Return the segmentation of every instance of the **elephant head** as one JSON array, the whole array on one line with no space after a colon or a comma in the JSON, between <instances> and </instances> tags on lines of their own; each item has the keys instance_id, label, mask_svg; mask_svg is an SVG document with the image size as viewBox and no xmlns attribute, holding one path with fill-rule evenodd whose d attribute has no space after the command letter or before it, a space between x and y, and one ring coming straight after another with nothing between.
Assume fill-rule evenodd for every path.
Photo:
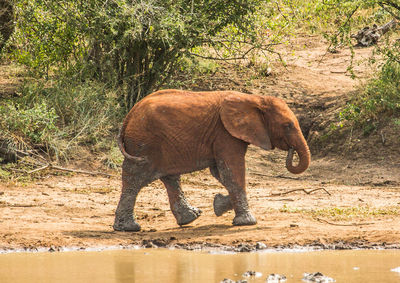
<instances>
[{"instance_id":1,"label":"elephant head","mask_svg":"<svg viewBox=\"0 0 400 283\"><path fill-rule=\"evenodd\" d=\"M308 167L310 163L310 152L306 141L304 138L298 121L294 114L283 100L274 97L268 96L263 97L243 94L233 94L225 97L222 102L220 115L224 126L231 135L239 139L267 150L277 148L288 151L286 166L289 172L296 174L304 172ZM299 155L299 162L295 167L292 163L294 150Z\"/></svg>"}]
</instances>

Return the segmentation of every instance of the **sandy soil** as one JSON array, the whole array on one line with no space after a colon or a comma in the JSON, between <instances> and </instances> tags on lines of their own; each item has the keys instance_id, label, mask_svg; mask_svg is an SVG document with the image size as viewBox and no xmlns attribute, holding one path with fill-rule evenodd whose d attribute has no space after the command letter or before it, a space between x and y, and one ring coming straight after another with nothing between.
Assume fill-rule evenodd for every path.
<instances>
[{"instance_id":1,"label":"sandy soil","mask_svg":"<svg viewBox=\"0 0 400 283\"><path fill-rule=\"evenodd\" d=\"M136 233L116 232L112 231L113 217L120 193L120 178L81 175L55 176L52 172L36 182L0 184L0 250L45 247L96 247L116 245L175 246L190 248L197 246L233 246L240 250L246 250L261 242L269 247L318 246L329 248L373 247L379 246L400 248L400 170L398 144L398 137L379 144L380 134L363 141L354 136L353 143L362 142L363 146L353 147L346 151L337 150L334 141L327 146L313 141L329 124L329 116L335 116L339 108L345 103L347 95L354 90L358 83L350 78L346 71L350 51L342 50L337 54L326 53L326 44L315 38L304 38L295 43L297 47L296 55L288 55L288 68L274 68L272 77L265 78L248 87L242 78L232 78L236 83L237 89L258 94L272 94L285 98L299 116L312 150L313 160L309 169L303 175L292 175L284 168L286 153L277 151L266 152L250 146L247 156L247 187L250 206L259 223L255 226L235 227L231 225L234 214L230 212L220 217L214 215L212 205L214 194L227 192L207 171L196 172L182 177L183 188L191 204L200 208L203 212L202 216L190 225L183 227L178 226L169 208L166 190L158 180L141 191L136 207L137 218L143 230ZM356 49L356 60L362 60L373 51L369 49ZM362 77L368 73L368 66L361 61L357 66ZM219 85L217 76L212 87L222 89L228 88L222 79Z\"/></svg>"}]
</instances>

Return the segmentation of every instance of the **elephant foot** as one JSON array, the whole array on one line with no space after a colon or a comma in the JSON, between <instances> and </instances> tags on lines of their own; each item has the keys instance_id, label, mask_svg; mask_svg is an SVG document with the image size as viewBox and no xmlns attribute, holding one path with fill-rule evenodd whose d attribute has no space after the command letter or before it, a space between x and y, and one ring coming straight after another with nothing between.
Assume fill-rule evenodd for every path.
<instances>
[{"instance_id":1,"label":"elephant foot","mask_svg":"<svg viewBox=\"0 0 400 283\"><path fill-rule=\"evenodd\" d=\"M186 225L192 222L198 218L201 214L203 212L199 209L194 207L182 205L180 205L173 210L173 213L176 219L178 225L183 226L181 225Z\"/></svg>"},{"instance_id":2,"label":"elephant foot","mask_svg":"<svg viewBox=\"0 0 400 283\"><path fill-rule=\"evenodd\" d=\"M233 209L233 207L231 203L229 195L225 196L219 193L215 195L213 203L214 212L216 216L220 216L224 214L226 212Z\"/></svg>"},{"instance_id":3,"label":"elephant foot","mask_svg":"<svg viewBox=\"0 0 400 283\"><path fill-rule=\"evenodd\" d=\"M127 220L118 220L116 219L114 223L113 228L115 231L119 231L134 232L140 231L141 229L140 225L134 220L133 219Z\"/></svg>"},{"instance_id":4,"label":"elephant foot","mask_svg":"<svg viewBox=\"0 0 400 283\"><path fill-rule=\"evenodd\" d=\"M236 226L242 226L251 225L255 225L257 222L256 218L249 212L247 212L236 216L235 217L233 220L233 225Z\"/></svg>"}]
</instances>

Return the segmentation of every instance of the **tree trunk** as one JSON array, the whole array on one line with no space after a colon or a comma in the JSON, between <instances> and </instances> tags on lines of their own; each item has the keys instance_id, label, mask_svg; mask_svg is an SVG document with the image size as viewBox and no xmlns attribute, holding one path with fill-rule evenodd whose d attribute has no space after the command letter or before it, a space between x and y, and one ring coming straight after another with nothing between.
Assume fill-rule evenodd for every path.
<instances>
[{"instance_id":1,"label":"tree trunk","mask_svg":"<svg viewBox=\"0 0 400 283\"><path fill-rule=\"evenodd\" d=\"M1 36L0 41L0 51L1 51L5 44L12 34L14 30L14 10L12 5L9 0L0 0L0 32Z\"/></svg>"}]
</instances>

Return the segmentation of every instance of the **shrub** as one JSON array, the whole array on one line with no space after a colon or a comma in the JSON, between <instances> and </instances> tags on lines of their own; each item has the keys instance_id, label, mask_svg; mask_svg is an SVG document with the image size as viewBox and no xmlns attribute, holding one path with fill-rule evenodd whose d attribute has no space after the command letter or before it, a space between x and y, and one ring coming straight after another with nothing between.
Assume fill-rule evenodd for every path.
<instances>
[{"instance_id":1,"label":"shrub","mask_svg":"<svg viewBox=\"0 0 400 283\"><path fill-rule=\"evenodd\" d=\"M62 71L74 76L79 80L93 79L107 83L122 90L119 94L119 101L127 112L136 102L153 90L159 88L170 75L183 55L192 56L194 48L200 46L229 46L234 37L227 41L218 34L225 29L235 30L237 40L252 44L258 37L251 16L263 0L239 1L224 1L152 0L135 1L121 0L102 1L98 0L79 1L65 0L19 0L16 7L17 19L17 33L15 37L19 47L14 54L16 59L27 66L38 75L49 77L52 73Z\"/></svg>"},{"instance_id":2,"label":"shrub","mask_svg":"<svg viewBox=\"0 0 400 283\"><path fill-rule=\"evenodd\" d=\"M11 102L4 105L0 105L0 128L2 132L1 135L7 137L11 135L18 135L33 143L47 145L50 143L51 137L57 131L56 122L58 117L54 109L48 106L45 102L39 103L34 103L31 107L27 107L24 105Z\"/></svg>"},{"instance_id":3,"label":"shrub","mask_svg":"<svg viewBox=\"0 0 400 283\"><path fill-rule=\"evenodd\" d=\"M383 64L377 73L376 76L370 79L365 86L365 89L353 96L351 100L340 114L339 118L343 121L350 121L356 125L364 127L365 132L368 133L375 129L375 123L388 118L398 118L400 115L400 61L395 56L391 57L386 53L386 58ZM387 50L392 55L400 52L399 46L398 42L395 46Z\"/></svg>"},{"instance_id":4,"label":"shrub","mask_svg":"<svg viewBox=\"0 0 400 283\"><path fill-rule=\"evenodd\" d=\"M12 1L8 0L0 0L0 52L1 52L6 42L10 37L12 34L14 30L14 9L12 3Z\"/></svg>"},{"instance_id":5,"label":"shrub","mask_svg":"<svg viewBox=\"0 0 400 283\"><path fill-rule=\"evenodd\" d=\"M114 139L123 115L121 109L116 101L116 94L106 89L103 84L88 82L77 85L70 81L60 81L47 86L37 82L27 82L20 90L21 97L0 105L0 137L13 139L17 145L20 141L31 147L44 149L48 153L54 154L56 159L68 159L77 147L83 145L91 145L93 150L100 149L109 150L112 146L105 146L112 143L103 140ZM104 148L99 148L99 144Z\"/></svg>"}]
</instances>

